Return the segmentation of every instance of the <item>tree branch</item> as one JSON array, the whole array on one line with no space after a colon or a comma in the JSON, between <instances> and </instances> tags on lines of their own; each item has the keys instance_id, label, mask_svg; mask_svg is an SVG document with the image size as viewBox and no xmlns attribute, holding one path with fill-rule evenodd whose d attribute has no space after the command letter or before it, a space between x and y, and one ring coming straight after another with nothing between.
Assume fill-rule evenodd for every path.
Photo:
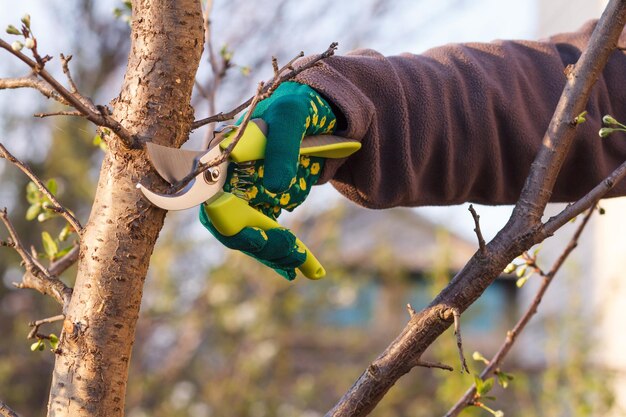
<instances>
[{"instance_id":1,"label":"tree branch","mask_svg":"<svg viewBox=\"0 0 626 417\"><path fill-rule=\"evenodd\" d=\"M69 105L70 104L45 82L38 78L34 73L28 76L16 78L8 78L0 79L0 89L7 89L30 88L36 89L46 97L50 99L51 98L65 105Z\"/></svg>"},{"instance_id":2,"label":"tree branch","mask_svg":"<svg viewBox=\"0 0 626 417\"><path fill-rule=\"evenodd\" d=\"M315 65L320 61L333 55L337 47L337 43L333 41L327 50L313 58L305 64L295 69L291 66L295 60L303 56L302 52L295 58L277 72L282 76L272 78L265 86L262 92L271 94L282 82L287 81L293 78L301 72ZM225 113L219 113L213 116L204 119L198 120L192 123L192 130L193 130L210 123L226 121L233 118L252 103L256 95L229 112ZM286 69L290 69L289 73L283 74Z\"/></svg>"},{"instance_id":3,"label":"tree branch","mask_svg":"<svg viewBox=\"0 0 626 417\"><path fill-rule=\"evenodd\" d=\"M485 241L482 234L479 221L480 217L475 210L472 204L471 203L468 209L472 215L475 224L475 228L474 231L476 234L478 241L479 245L479 249L484 255L485 249Z\"/></svg>"},{"instance_id":4,"label":"tree branch","mask_svg":"<svg viewBox=\"0 0 626 417\"><path fill-rule=\"evenodd\" d=\"M11 240L7 243L19 254L23 261L28 274L25 274L21 283L13 283L18 288L28 288L33 289L43 294L51 296L63 306L64 313L69 304L72 293L72 289L66 286L63 282L58 279L54 278L46 268L38 266L23 245L20 240L15 229L9 219L6 207L0 213L0 218L9 232Z\"/></svg>"},{"instance_id":5,"label":"tree branch","mask_svg":"<svg viewBox=\"0 0 626 417\"><path fill-rule=\"evenodd\" d=\"M36 338L40 339L45 338L49 338L49 336L45 335L38 334L39 329L42 325L52 323L63 320L66 317L63 315L57 315L55 316L28 323L32 328L27 337L27 339L32 339Z\"/></svg>"},{"instance_id":6,"label":"tree branch","mask_svg":"<svg viewBox=\"0 0 626 417\"><path fill-rule=\"evenodd\" d=\"M567 258L577 246L579 238L591 217L594 212L594 207L587 212L587 213L566 247L547 274L540 273L543 279L542 283L529 307L516 324L512 330L508 332L505 340L493 358L481 373L480 378L484 380L490 377L498 371L504 359L527 324L536 313L546 291L557 273ZM445 417L453 417L459 415L462 410L473 403L476 393L476 387L474 384L453 407L446 413Z\"/></svg>"},{"instance_id":7,"label":"tree branch","mask_svg":"<svg viewBox=\"0 0 626 417\"><path fill-rule=\"evenodd\" d=\"M517 205L508 223L485 247L485 252L478 251L465 266L430 304L412 317L407 325L397 337L367 369L376 369L376 375L366 370L326 416L365 416L372 410L400 377L407 373L427 348L452 324L453 319L444 313L454 307L461 313L475 301L511 261L520 254L545 238L541 218L556 178L572 140L577 118L582 112L588 99L591 88L603 69L623 29L626 16L626 0L611 0L592 34L589 45L568 77L567 84L556 109L540 150L536 158Z\"/></svg>"},{"instance_id":8,"label":"tree branch","mask_svg":"<svg viewBox=\"0 0 626 417\"><path fill-rule=\"evenodd\" d=\"M0 416L3 417L19 417L19 415L7 405L2 401L0 399Z\"/></svg>"},{"instance_id":9,"label":"tree branch","mask_svg":"<svg viewBox=\"0 0 626 417\"><path fill-rule=\"evenodd\" d=\"M119 137L126 147L133 149L139 146L137 138L108 114L92 104L90 104L90 100L77 91L70 91L57 81L50 73L45 70L43 64L37 61L34 61L20 51L13 51L12 46L0 38L0 47L6 50L30 67L36 75L40 77L70 105L80 112L89 120L98 126L106 127L110 129Z\"/></svg>"},{"instance_id":10,"label":"tree branch","mask_svg":"<svg viewBox=\"0 0 626 417\"><path fill-rule=\"evenodd\" d=\"M454 333L456 337L458 353L459 353L461 364L461 372L465 372L468 374L470 373L465 356L463 350L461 331L460 322L460 313L458 309L452 309L452 311L454 322Z\"/></svg>"},{"instance_id":11,"label":"tree branch","mask_svg":"<svg viewBox=\"0 0 626 417\"><path fill-rule=\"evenodd\" d=\"M32 116L39 118L43 118L53 116L72 116L85 117L83 116L85 115L78 111L57 111L59 112L43 113L36 113Z\"/></svg>"},{"instance_id":12,"label":"tree branch","mask_svg":"<svg viewBox=\"0 0 626 417\"><path fill-rule=\"evenodd\" d=\"M74 216L72 213L61 205L58 200L47 188L43 183L32 171L28 166L16 158L6 149L2 143L0 143L0 157L6 159L17 167L29 177L33 183L35 183L39 190L52 202L53 206L47 208L53 210L61 215L73 228L79 237L81 236L83 228L79 221Z\"/></svg>"}]
</instances>

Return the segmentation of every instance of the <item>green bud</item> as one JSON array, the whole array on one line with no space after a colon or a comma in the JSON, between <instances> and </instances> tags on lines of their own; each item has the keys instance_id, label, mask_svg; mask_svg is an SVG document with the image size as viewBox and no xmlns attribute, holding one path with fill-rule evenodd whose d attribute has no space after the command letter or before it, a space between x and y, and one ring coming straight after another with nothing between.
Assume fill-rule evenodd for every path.
<instances>
[{"instance_id":1,"label":"green bud","mask_svg":"<svg viewBox=\"0 0 626 417\"><path fill-rule=\"evenodd\" d=\"M15 26L11 25L10 25L6 28L6 32L9 34L14 35L21 35L21 33Z\"/></svg>"},{"instance_id":2,"label":"green bud","mask_svg":"<svg viewBox=\"0 0 626 417\"><path fill-rule=\"evenodd\" d=\"M617 129L604 127L599 130L599 136L602 138L604 138L608 136L616 130Z\"/></svg>"},{"instance_id":3,"label":"green bud","mask_svg":"<svg viewBox=\"0 0 626 417\"><path fill-rule=\"evenodd\" d=\"M12 49L17 52L21 50L22 49L24 45L19 41L16 41L12 43L11 46Z\"/></svg>"},{"instance_id":4,"label":"green bud","mask_svg":"<svg viewBox=\"0 0 626 417\"><path fill-rule=\"evenodd\" d=\"M508 264L506 268L505 268L503 272L506 274L510 274L514 272L517 268L517 265L513 263L509 263L511 264Z\"/></svg>"},{"instance_id":5,"label":"green bud","mask_svg":"<svg viewBox=\"0 0 626 417\"><path fill-rule=\"evenodd\" d=\"M605 115L602 119L603 123L607 125L614 125L618 124L617 120L615 119L610 115Z\"/></svg>"},{"instance_id":6,"label":"green bud","mask_svg":"<svg viewBox=\"0 0 626 417\"><path fill-rule=\"evenodd\" d=\"M41 339L40 339L32 344L31 344L30 349L33 353L34 352L38 350L40 351L43 350L43 343Z\"/></svg>"},{"instance_id":7,"label":"green bud","mask_svg":"<svg viewBox=\"0 0 626 417\"><path fill-rule=\"evenodd\" d=\"M522 277L517 280L516 281L516 286L519 288L523 287L528 280L529 278L529 276L526 276Z\"/></svg>"},{"instance_id":8,"label":"green bud","mask_svg":"<svg viewBox=\"0 0 626 417\"><path fill-rule=\"evenodd\" d=\"M30 27L31 19L29 14L25 14L22 18L21 20L22 22L26 27L30 29Z\"/></svg>"}]
</instances>

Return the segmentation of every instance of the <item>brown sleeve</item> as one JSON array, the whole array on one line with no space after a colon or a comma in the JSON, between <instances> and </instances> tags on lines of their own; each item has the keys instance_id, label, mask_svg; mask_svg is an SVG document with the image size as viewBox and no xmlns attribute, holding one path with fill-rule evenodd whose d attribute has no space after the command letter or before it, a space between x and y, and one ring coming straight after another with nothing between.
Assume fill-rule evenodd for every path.
<instances>
[{"instance_id":1,"label":"brown sleeve","mask_svg":"<svg viewBox=\"0 0 626 417\"><path fill-rule=\"evenodd\" d=\"M589 38L595 22L591 22L575 33L559 35L542 42L518 41L501 41L485 44L452 44L430 50L423 54L385 57L372 50L358 50L346 56L332 57L299 75L297 80L310 85L328 98L342 115L339 134L362 141L362 149L345 160L327 162L321 181L330 181L346 197L366 207L383 208L395 206L448 205L469 201L487 204L508 204L516 201L565 83L564 67L577 61ZM587 108L587 122L578 127L577 136L554 189L552 201L570 201L581 197L626 158L626 136L618 133L601 140L598 135L603 114L611 114L619 120L626 120L626 52L618 51L613 54L606 68L592 92ZM612 195L626 195L626 183L613 190ZM626 42L623 34L621 44Z\"/></svg>"}]
</instances>

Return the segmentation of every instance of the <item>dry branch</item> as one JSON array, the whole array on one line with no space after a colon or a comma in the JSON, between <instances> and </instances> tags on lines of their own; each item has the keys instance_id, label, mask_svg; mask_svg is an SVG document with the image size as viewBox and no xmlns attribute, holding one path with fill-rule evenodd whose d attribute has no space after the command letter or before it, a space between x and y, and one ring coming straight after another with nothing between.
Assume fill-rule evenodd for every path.
<instances>
[{"instance_id":1,"label":"dry branch","mask_svg":"<svg viewBox=\"0 0 626 417\"><path fill-rule=\"evenodd\" d=\"M17 167L29 177L33 183L35 183L38 188L50 201L54 205L51 207L45 207L60 214L73 228L79 237L80 237L83 228L79 221L74 216L71 212L61 205L56 197L52 194L38 177L32 171L28 166L14 156L0 143L0 157L6 159Z\"/></svg>"},{"instance_id":2,"label":"dry branch","mask_svg":"<svg viewBox=\"0 0 626 417\"><path fill-rule=\"evenodd\" d=\"M57 111L59 112L43 113L36 113L32 116L39 118L43 118L53 116L72 116L85 117L83 116L85 115L78 111Z\"/></svg>"},{"instance_id":3,"label":"dry branch","mask_svg":"<svg viewBox=\"0 0 626 417\"><path fill-rule=\"evenodd\" d=\"M13 50L10 44L0 38L0 47L6 50L10 53L15 56L31 68L36 76L40 77L72 107L79 111L86 118L98 126L107 127L117 135L127 148L137 148L139 145L137 138L108 114L92 104L90 100L74 89L73 81L70 82L72 91L68 90L47 71L44 68L45 58L41 59L33 60L20 51Z\"/></svg>"},{"instance_id":4,"label":"dry branch","mask_svg":"<svg viewBox=\"0 0 626 417\"><path fill-rule=\"evenodd\" d=\"M24 262L25 268L28 274L25 274L21 283L13 283L18 288L28 288L33 289L43 294L52 296L56 300L63 306L64 313L69 304L72 293L72 289L68 287L61 281L53 277L50 272L45 268L38 266L23 245L20 240L15 229L9 219L5 207L0 213L0 221L2 221L9 232L10 240L9 244L16 250Z\"/></svg>"},{"instance_id":5,"label":"dry branch","mask_svg":"<svg viewBox=\"0 0 626 417\"><path fill-rule=\"evenodd\" d=\"M320 61L333 55L337 47L337 43L333 41L327 50L313 58L305 64L294 69L292 65L294 61L303 56L302 52L277 72L281 74L279 78L274 77L266 84L262 92L271 94L280 83L291 79L301 72L315 65ZM219 113L213 116L204 119L198 120L192 123L192 130L196 129L210 123L226 121L233 118L252 103L256 95L255 95L229 112L225 113ZM285 74L285 70L291 70Z\"/></svg>"},{"instance_id":6,"label":"dry branch","mask_svg":"<svg viewBox=\"0 0 626 417\"><path fill-rule=\"evenodd\" d=\"M70 104L45 82L38 78L34 73L28 76L16 78L8 78L0 79L0 89L7 89L30 88L36 89L46 97L51 98L65 105L69 105Z\"/></svg>"},{"instance_id":7,"label":"dry branch","mask_svg":"<svg viewBox=\"0 0 626 417\"><path fill-rule=\"evenodd\" d=\"M40 339L45 338L49 338L49 336L40 334L37 332L42 325L52 323L63 320L65 318L64 314L55 316L28 323L32 328L27 337L27 339L31 339L38 338Z\"/></svg>"},{"instance_id":8,"label":"dry branch","mask_svg":"<svg viewBox=\"0 0 626 417\"><path fill-rule=\"evenodd\" d=\"M480 217L475 210L472 204L471 206L471 203L468 209L472 215L475 224L475 228L474 231L477 237L479 245L479 250L484 253L485 249L485 241L482 234L479 221Z\"/></svg>"},{"instance_id":9,"label":"dry branch","mask_svg":"<svg viewBox=\"0 0 626 417\"><path fill-rule=\"evenodd\" d=\"M541 218L552 191L557 176L574 136L576 118L584 109L592 87L602 71L623 29L626 18L626 0L612 0L599 21L592 35L588 46L569 75L565 88L543 141L543 145L532 165L531 170L519 200L508 223L485 247L485 251L478 251L448 285L426 308L414 315L400 334L367 369L326 416L365 416L371 412L395 382L410 370L424 352L454 321L444 313L452 308L462 313L476 300L510 262L523 252L546 237ZM601 198L604 192L596 192L591 200ZM373 376L371 369L377 370Z\"/></svg>"},{"instance_id":10,"label":"dry branch","mask_svg":"<svg viewBox=\"0 0 626 417\"><path fill-rule=\"evenodd\" d=\"M333 42L325 52L317 56L310 62L296 69L292 68L292 64L304 54L301 52L286 65L281 68L277 69L277 75L267 84L260 82L253 97L227 114L228 118L217 120L204 119L193 124L192 129L202 125L219 121L228 120L245 108L249 108L248 109L242 121L237 128L237 134L220 156L204 164L198 164L195 170L190 173L171 187L169 192L175 192L180 190L193 179L210 168L220 164L226 160L241 138L250 120L255 108L258 103L271 95L283 82L287 81L305 69L310 67L315 63L333 54L338 44ZM288 69L292 70L286 75L279 75ZM196 126L196 123L201 123Z\"/></svg>"},{"instance_id":11,"label":"dry branch","mask_svg":"<svg viewBox=\"0 0 626 417\"><path fill-rule=\"evenodd\" d=\"M486 380L498 371L504 359L509 352L519 335L525 328L528 323L536 313L546 291L557 273L567 258L577 246L579 238L587 224L594 211L593 207L588 212L570 240L566 247L547 274L540 274L543 279L542 283L530 305L511 331L507 332L506 339L489 363L481 373L479 378ZM471 405L475 399L476 391L476 387L474 384L453 407L446 413L445 417L452 417L456 416L465 408Z\"/></svg>"},{"instance_id":12,"label":"dry branch","mask_svg":"<svg viewBox=\"0 0 626 417\"><path fill-rule=\"evenodd\" d=\"M0 416L3 417L19 417L19 415L2 401L0 399Z\"/></svg>"}]
</instances>

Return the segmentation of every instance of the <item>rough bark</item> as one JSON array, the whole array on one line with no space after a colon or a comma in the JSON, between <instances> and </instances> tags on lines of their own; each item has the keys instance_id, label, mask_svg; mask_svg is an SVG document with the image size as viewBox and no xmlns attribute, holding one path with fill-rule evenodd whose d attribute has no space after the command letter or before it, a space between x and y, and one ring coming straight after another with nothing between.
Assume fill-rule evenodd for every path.
<instances>
[{"instance_id":1,"label":"rough bark","mask_svg":"<svg viewBox=\"0 0 626 417\"><path fill-rule=\"evenodd\" d=\"M151 206L141 198L134 186L138 181L158 183L143 149L129 149L115 136L108 140L109 150L105 156L90 218L82 238L77 277L71 302L65 319L53 375L48 411L48 416L101 416L114 417L123 415L129 362L142 295L142 289L152 251L166 213ZM178 148L187 137L193 118L190 97L203 46L203 20L199 0L138 0L133 2L132 44L122 91L115 101L113 117L142 141L149 140Z\"/></svg>"}]
</instances>

